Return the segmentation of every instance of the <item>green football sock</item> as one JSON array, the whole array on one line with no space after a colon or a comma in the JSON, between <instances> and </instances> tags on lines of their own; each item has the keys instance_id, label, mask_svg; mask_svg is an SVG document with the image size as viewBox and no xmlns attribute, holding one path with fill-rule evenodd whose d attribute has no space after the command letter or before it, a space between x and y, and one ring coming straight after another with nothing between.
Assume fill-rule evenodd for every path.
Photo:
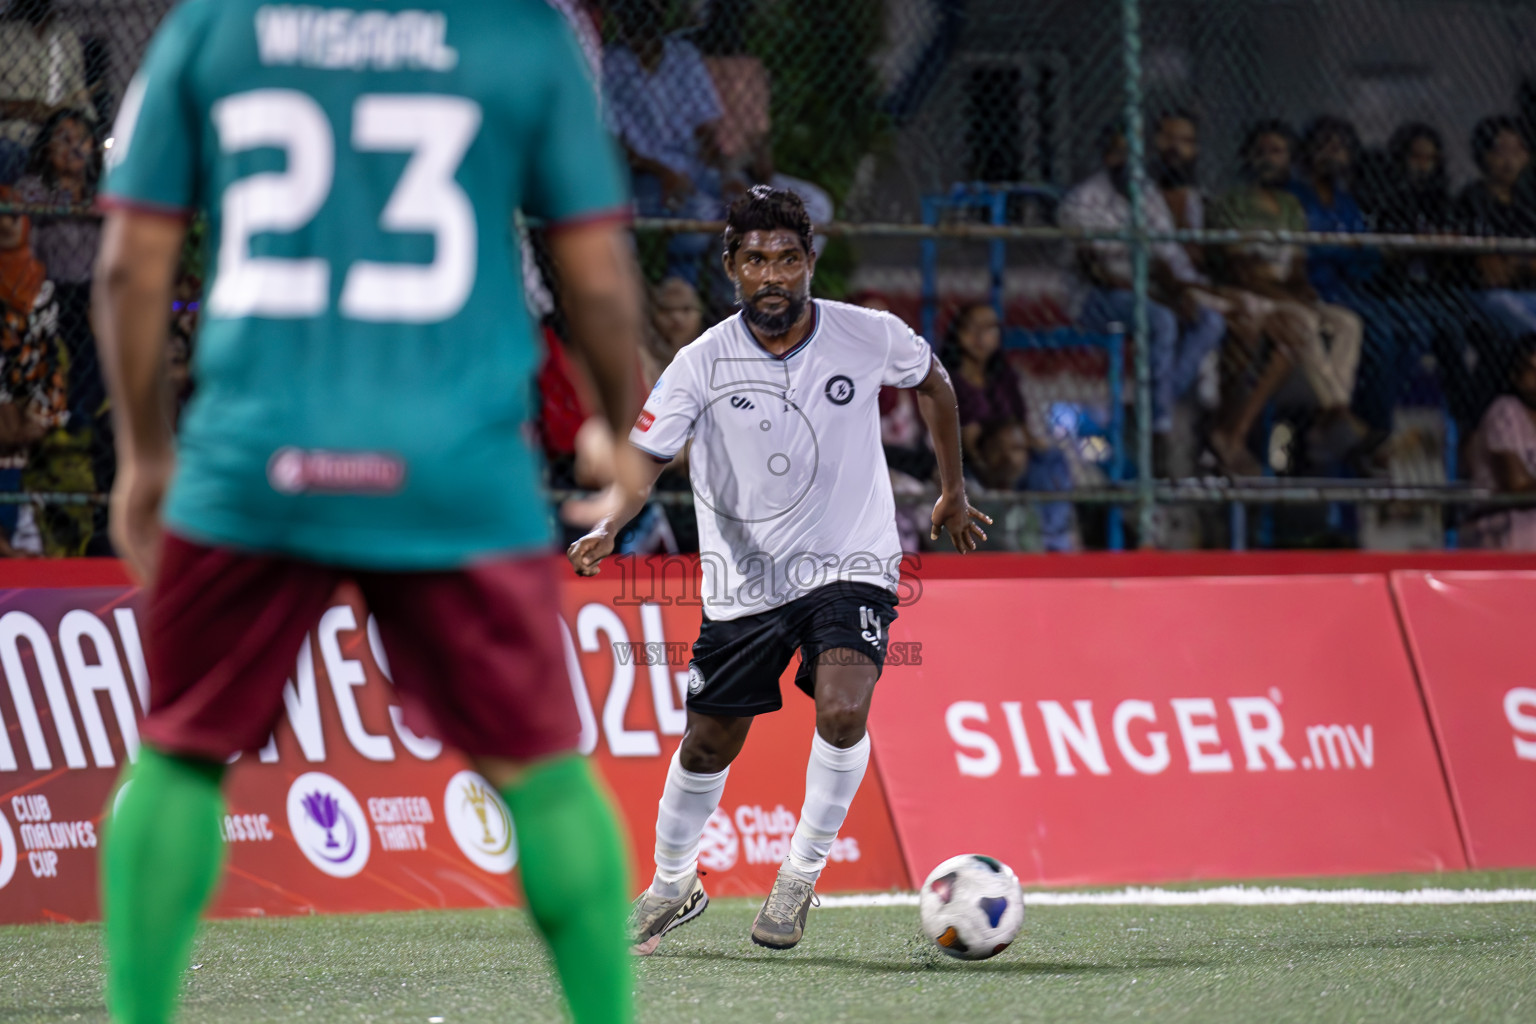
<instances>
[{"instance_id":1,"label":"green football sock","mask_svg":"<svg viewBox=\"0 0 1536 1024\"><path fill-rule=\"evenodd\" d=\"M219 876L223 857L219 822L224 809L219 785L225 766L161 753L142 746L137 764L125 773L131 785L105 829L103 856L103 904L108 962L107 1003L115 1024L163 1024L172 1019L190 956L198 921Z\"/></svg>"},{"instance_id":2,"label":"green football sock","mask_svg":"<svg viewBox=\"0 0 1536 1024\"><path fill-rule=\"evenodd\" d=\"M632 1019L630 955L624 929L629 897L627 853L614 810L584 758L569 756L534 766L503 793L514 818L523 883L531 914L550 948L576 1024L625 1024Z\"/></svg>"}]
</instances>

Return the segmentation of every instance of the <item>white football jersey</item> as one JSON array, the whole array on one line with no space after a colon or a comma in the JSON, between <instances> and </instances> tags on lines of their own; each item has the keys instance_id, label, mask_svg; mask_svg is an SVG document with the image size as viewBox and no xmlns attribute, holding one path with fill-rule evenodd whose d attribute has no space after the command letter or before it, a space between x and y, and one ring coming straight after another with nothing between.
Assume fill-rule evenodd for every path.
<instances>
[{"instance_id":1,"label":"white football jersey","mask_svg":"<svg viewBox=\"0 0 1536 1024\"><path fill-rule=\"evenodd\" d=\"M915 388L931 369L931 347L894 315L836 302L813 300L813 327L803 342L780 357L761 347L739 314L720 323L680 351L654 387L630 436L637 448L670 462L691 438L690 471L699 531L704 614L712 620L729 620L769 610L836 580L863 582L897 590L901 554L891 488L880 436L878 397L880 386Z\"/></svg>"}]
</instances>

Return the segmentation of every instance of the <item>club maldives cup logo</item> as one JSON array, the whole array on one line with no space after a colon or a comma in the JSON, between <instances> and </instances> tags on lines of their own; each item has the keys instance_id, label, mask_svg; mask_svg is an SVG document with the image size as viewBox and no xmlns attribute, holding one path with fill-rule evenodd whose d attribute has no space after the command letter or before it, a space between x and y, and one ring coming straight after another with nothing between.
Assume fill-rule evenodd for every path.
<instances>
[{"instance_id":1,"label":"club maldives cup logo","mask_svg":"<svg viewBox=\"0 0 1536 1024\"><path fill-rule=\"evenodd\" d=\"M0 812L0 889L4 888L14 875L18 856L15 837L9 822L3 812Z\"/></svg>"},{"instance_id":2,"label":"club maldives cup logo","mask_svg":"<svg viewBox=\"0 0 1536 1024\"><path fill-rule=\"evenodd\" d=\"M362 808L348 789L336 779L324 773L311 772L300 776L290 788L287 800L287 813L290 830L297 845L312 864L326 874L339 878L353 877L365 867L370 853L370 836Z\"/></svg>"},{"instance_id":3,"label":"club maldives cup logo","mask_svg":"<svg viewBox=\"0 0 1536 1024\"><path fill-rule=\"evenodd\" d=\"M471 770L457 772L450 780L444 794L444 817L459 848L472 863L489 872L501 874L510 873L516 862L515 832L510 814L500 796L486 779Z\"/></svg>"},{"instance_id":4,"label":"club maldives cup logo","mask_svg":"<svg viewBox=\"0 0 1536 1024\"><path fill-rule=\"evenodd\" d=\"M700 845L699 862L706 870L727 871L734 867L738 859L740 848L739 837L729 815L722 808L716 808L707 821Z\"/></svg>"}]
</instances>

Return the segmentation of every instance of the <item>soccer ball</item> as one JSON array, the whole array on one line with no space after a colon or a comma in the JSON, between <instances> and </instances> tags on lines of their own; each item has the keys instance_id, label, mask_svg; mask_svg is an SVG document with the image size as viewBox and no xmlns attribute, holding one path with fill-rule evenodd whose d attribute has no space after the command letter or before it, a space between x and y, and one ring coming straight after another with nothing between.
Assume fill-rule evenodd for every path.
<instances>
[{"instance_id":1,"label":"soccer ball","mask_svg":"<svg viewBox=\"0 0 1536 1024\"><path fill-rule=\"evenodd\" d=\"M925 881L919 894L919 911L924 931L945 954L968 961L987 959L1003 951L1015 938L1023 923L1023 902L1021 886L1011 869L994 858L976 854L966 854L949 859L937 866Z\"/></svg>"}]
</instances>

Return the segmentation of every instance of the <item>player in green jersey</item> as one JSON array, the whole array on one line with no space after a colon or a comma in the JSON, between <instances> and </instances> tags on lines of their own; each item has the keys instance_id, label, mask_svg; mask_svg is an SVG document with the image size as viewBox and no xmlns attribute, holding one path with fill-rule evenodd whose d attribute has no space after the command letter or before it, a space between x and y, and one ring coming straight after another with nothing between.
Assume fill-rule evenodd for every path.
<instances>
[{"instance_id":1,"label":"player in green jersey","mask_svg":"<svg viewBox=\"0 0 1536 1024\"><path fill-rule=\"evenodd\" d=\"M131 568L151 589L147 652L152 683L141 752L105 840L104 879L109 1009L118 1022L165 1022L172 1014L198 919L220 871L220 780L230 755L262 745L281 713L283 682L303 639L343 578L356 580L375 616L408 720L468 754L505 797L515 819L524 889L579 1022L629 1019L630 985L623 934L627 889L624 848L609 801L576 750L580 726L558 639L548 517L536 500L540 466L525 437L538 350L523 302L514 212L546 220L575 345L586 354L615 434L632 423L639 307L619 162L596 113L594 91L566 22L543 0L371 0L354 8L240 0L186 0L166 18L122 103L103 201L109 211L97 279L96 328L117 416L119 467L112 500L114 541ZM174 440L166 423L164 350L173 276L188 214L208 216L208 283L193 371L197 388ZM642 468L625 452L617 472L628 480Z\"/></svg>"}]
</instances>

